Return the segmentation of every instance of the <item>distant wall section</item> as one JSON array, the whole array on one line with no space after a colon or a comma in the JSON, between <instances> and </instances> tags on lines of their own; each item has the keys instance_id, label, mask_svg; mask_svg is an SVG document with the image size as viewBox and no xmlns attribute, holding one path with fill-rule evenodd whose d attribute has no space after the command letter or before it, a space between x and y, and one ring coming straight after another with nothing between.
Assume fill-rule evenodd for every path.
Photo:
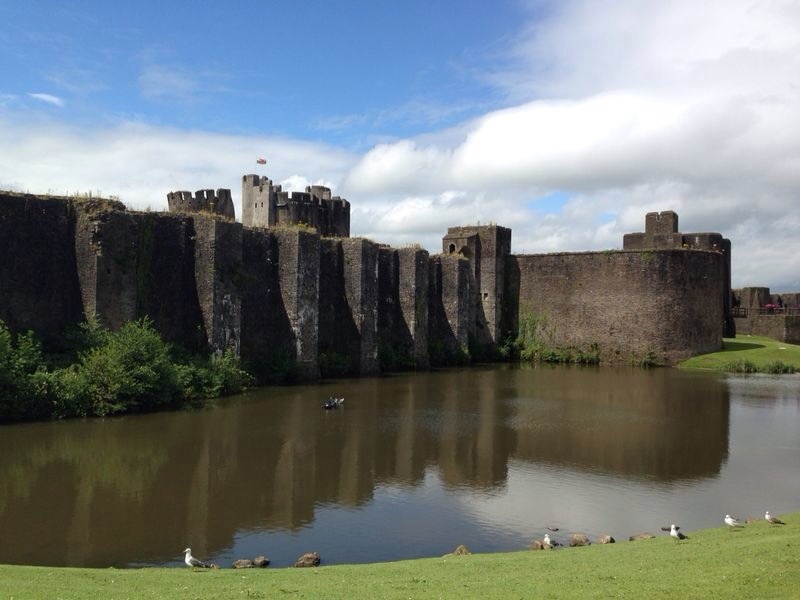
<instances>
[{"instance_id":1,"label":"distant wall section","mask_svg":"<svg viewBox=\"0 0 800 600\"><path fill-rule=\"evenodd\" d=\"M721 346L721 327L724 316L722 303L708 302L708 298L720 298L724 290L725 259L720 253L680 250L619 251L510 256L507 263L507 297L515 299L508 307L507 321L511 331L517 331L521 319L535 317L542 325L546 342L556 346L586 347L597 343L603 362L628 362L641 360L650 354L665 364L673 364L694 354L718 350Z\"/></svg>"}]
</instances>

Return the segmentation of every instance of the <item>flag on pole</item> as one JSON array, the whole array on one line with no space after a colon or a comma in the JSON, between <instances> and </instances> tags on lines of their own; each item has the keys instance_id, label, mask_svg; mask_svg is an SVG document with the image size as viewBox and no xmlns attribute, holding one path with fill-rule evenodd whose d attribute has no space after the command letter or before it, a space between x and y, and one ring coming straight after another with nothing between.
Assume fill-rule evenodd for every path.
<instances>
[{"instance_id":1,"label":"flag on pole","mask_svg":"<svg viewBox=\"0 0 800 600\"><path fill-rule=\"evenodd\" d=\"M257 158L256 163L261 165L265 165L267 161L265 160L267 159L262 158L258 157L260 158Z\"/></svg>"}]
</instances>

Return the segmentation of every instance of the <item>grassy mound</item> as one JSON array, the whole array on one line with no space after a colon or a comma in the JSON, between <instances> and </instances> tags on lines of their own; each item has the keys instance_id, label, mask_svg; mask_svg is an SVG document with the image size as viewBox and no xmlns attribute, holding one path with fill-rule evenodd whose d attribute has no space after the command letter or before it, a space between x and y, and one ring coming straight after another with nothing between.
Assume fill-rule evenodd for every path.
<instances>
[{"instance_id":1,"label":"grassy mound","mask_svg":"<svg viewBox=\"0 0 800 600\"><path fill-rule=\"evenodd\" d=\"M800 587L800 512L783 516L786 526L772 526L762 520L731 532L724 528L686 532L690 539L678 543L663 533L656 539L610 545L542 551L468 555L364 565L341 565L309 569L211 570L193 571L189 568L117 569L69 569L36 567L0 566L3 598L111 599L116 598L394 598L561 598L618 596L636 598L797 598Z\"/></svg>"},{"instance_id":2,"label":"grassy mound","mask_svg":"<svg viewBox=\"0 0 800 600\"><path fill-rule=\"evenodd\" d=\"M769 338L758 336L738 336L734 338L723 338L723 350L693 357L681 363L679 367L686 368L741 372L784 373L789 372L800 372L800 346L782 342Z\"/></svg>"}]
</instances>

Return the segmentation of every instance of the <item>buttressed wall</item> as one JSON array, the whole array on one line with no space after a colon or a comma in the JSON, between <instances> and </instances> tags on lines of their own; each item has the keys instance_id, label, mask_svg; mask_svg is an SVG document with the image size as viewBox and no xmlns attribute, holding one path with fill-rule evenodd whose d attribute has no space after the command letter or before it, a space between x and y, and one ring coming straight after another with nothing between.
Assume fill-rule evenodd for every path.
<instances>
[{"instance_id":1,"label":"buttressed wall","mask_svg":"<svg viewBox=\"0 0 800 600\"><path fill-rule=\"evenodd\" d=\"M115 328L132 319L149 316L166 339L197 351L234 351L261 380L311 379L334 374L364 375L401 368L420 368L491 355L505 339L516 336L520 320L535 316L554 345L598 346L604 362L626 362L650 355L668 364L695 353L719 349L726 308L723 300L729 279L729 254L709 247L720 234L681 234L680 247L675 240L653 249L665 239L676 239L677 217L655 223L669 231L653 231L640 250L520 256L510 255L511 230L493 225L450 228L443 241L444 254L432 256L420 248L393 249L367 240L327 235L350 220L343 217L325 234L301 227L266 228L270 212L250 211L247 226L210 210L189 210L168 214L128 212L119 202L45 198L0 192L0 316L14 332L30 329L54 347L67 329L95 313L103 324ZM261 194L281 194L271 183L245 176L245 182L262 187ZM326 190L315 186L307 193L329 203ZM197 201L198 196L179 195L173 201Z\"/></svg>"}]
</instances>

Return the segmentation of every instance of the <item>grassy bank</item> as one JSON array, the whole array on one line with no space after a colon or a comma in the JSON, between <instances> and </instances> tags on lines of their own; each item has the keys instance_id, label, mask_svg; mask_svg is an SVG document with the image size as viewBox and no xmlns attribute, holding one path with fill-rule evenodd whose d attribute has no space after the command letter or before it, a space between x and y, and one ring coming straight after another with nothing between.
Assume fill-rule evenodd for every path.
<instances>
[{"instance_id":1,"label":"grassy bank","mask_svg":"<svg viewBox=\"0 0 800 600\"><path fill-rule=\"evenodd\" d=\"M118 569L69 569L34 567L0 566L0 599L20 600L46 598L78 599L159 598L264 598L287 597L310 598L530 598L537 596L552 598L596 597L665 598L797 598L800 587L800 512L783 516L787 526L772 526L761 520L731 533L724 527L687 533L691 539L678 543L664 534L652 540L582 548L447 557L365 565L342 565L309 569L215 570L193 571L187 568Z\"/></svg>"},{"instance_id":2,"label":"grassy bank","mask_svg":"<svg viewBox=\"0 0 800 600\"><path fill-rule=\"evenodd\" d=\"M795 371L800 372L800 346L786 343L765 337L749 335L723 339L723 350L693 357L683 362L679 366L683 368L705 369L725 371L743 371L732 367L737 365L741 367L747 364L754 366L756 370L751 372L774 372L773 369L777 363L793 367Z\"/></svg>"}]
</instances>

